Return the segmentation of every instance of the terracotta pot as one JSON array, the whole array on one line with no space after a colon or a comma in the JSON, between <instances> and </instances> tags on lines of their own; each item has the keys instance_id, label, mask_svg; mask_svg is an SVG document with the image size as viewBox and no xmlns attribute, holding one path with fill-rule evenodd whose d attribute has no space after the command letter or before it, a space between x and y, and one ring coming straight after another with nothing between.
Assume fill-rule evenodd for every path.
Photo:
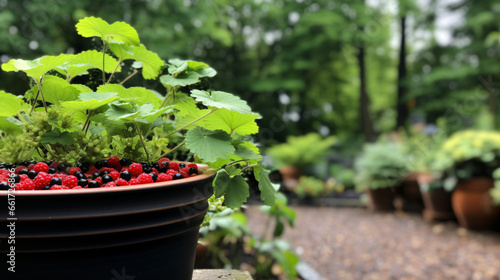
<instances>
[{"instance_id":1,"label":"terracotta pot","mask_svg":"<svg viewBox=\"0 0 500 280\"><path fill-rule=\"evenodd\" d=\"M423 216L426 221L443 220L448 220L456 218L452 208L451 198L453 193L447 191L443 189L435 189L421 193L425 207L425 208L422 212ZM417 180L419 186L431 183L435 180L432 174L422 173L417 175Z\"/></svg>"},{"instance_id":2,"label":"terracotta pot","mask_svg":"<svg viewBox=\"0 0 500 280\"><path fill-rule=\"evenodd\" d=\"M0 279L44 279L59 280L76 279L80 280L95 279L166 279L192 279L199 228L208 207L207 199L213 194L212 181L215 174L205 166L199 167L204 174L182 180L125 187L73 190L45 191L19 191L15 193L15 273L9 272L5 266L6 262L5 258L11 249L7 246L7 224L12 222L9 218L7 209L0 211L0 250L2 265ZM0 191L0 201L7 201L7 191Z\"/></svg>"},{"instance_id":3,"label":"terracotta pot","mask_svg":"<svg viewBox=\"0 0 500 280\"><path fill-rule=\"evenodd\" d=\"M205 258L207 254L210 243L207 241L203 242L199 242L197 243L195 259L195 264L197 265L204 261Z\"/></svg>"},{"instance_id":4,"label":"terracotta pot","mask_svg":"<svg viewBox=\"0 0 500 280\"><path fill-rule=\"evenodd\" d=\"M467 180L461 180L458 182L452 195L452 206L460 225L461 226L468 229L481 230L491 229L496 224L500 218L500 207L494 205L488 192L492 188L494 187L494 182L492 179L484 178L475 178Z\"/></svg>"},{"instance_id":5,"label":"terracotta pot","mask_svg":"<svg viewBox=\"0 0 500 280\"><path fill-rule=\"evenodd\" d=\"M412 173L405 178L402 183L402 194L405 201L413 203L422 203L422 197L417 179L418 174L416 173Z\"/></svg>"},{"instance_id":6,"label":"terracotta pot","mask_svg":"<svg viewBox=\"0 0 500 280\"><path fill-rule=\"evenodd\" d=\"M393 188L387 188L369 189L366 191L370 199L367 206L369 210L374 211L391 211L395 209L393 201L394 201L394 192Z\"/></svg>"},{"instance_id":7,"label":"terracotta pot","mask_svg":"<svg viewBox=\"0 0 500 280\"><path fill-rule=\"evenodd\" d=\"M279 169L279 170L282 176L282 181L286 188L290 190L294 188L298 183L298 181L302 175L302 169L297 167L289 166L285 166Z\"/></svg>"}]
</instances>

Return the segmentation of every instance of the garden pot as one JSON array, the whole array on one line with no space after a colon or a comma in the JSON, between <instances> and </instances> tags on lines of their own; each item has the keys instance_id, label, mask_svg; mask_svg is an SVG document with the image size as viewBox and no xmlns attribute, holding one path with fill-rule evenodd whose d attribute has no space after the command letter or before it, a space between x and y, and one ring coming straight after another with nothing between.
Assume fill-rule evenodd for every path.
<instances>
[{"instance_id":1,"label":"garden pot","mask_svg":"<svg viewBox=\"0 0 500 280\"><path fill-rule=\"evenodd\" d=\"M402 192L404 200L408 202L415 203L422 203L422 197L417 179L418 173L411 173L410 175L406 176L402 183Z\"/></svg>"},{"instance_id":2,"label":"garden pot","mask_svg":"<svg viewBox=\"0 0 500 280\"><path fill-rule=\"evenodd\" d=\"M451 202L452 192L449 192L443 189L432 189L434 190L424 191L421 192L425 208L422 212L423 216L426 221L443 220L448 220L456 218L452 208L452 204ZM417 180L420 186L424 184L428 184L434 181L432 174L428 174L422 173L417 176Z\"/></svg>"},{"instance_id":3,"label":"garden pot","mask_svg":"<svg viewBox=\"0 0 500 280\"><path fill-rule=\"evenodd\" d=\"M391 211L395 209L393 201L394 201L394 192L393 188L387 187L389 188L368 189L367 192L370 198L367 206L369 210L374 211Z\"/></svg>"},{"instance_id":4,"label":"garden pot","mask_svg":"<svg viewBox=\"0 0 500 280\"><path fill-rule=\"evenodd\" d=\"M0 279L49 279L53 280L124 279L182 279L191 280L195 258L199 229L208 208L207 200L213 193L212 183L214 176L214 171L205 166L200 166L201 175L180 180L126 187L73 190L37 191L19 191L15 193L15 243L15 274L5 268L7 254L11 251L6 239L13 234L7 231L7 225L13 222L7 211L7 191L0 191L0 200L5 204L4 211L0 211L0 242L2 268L0 275Z\"/></svg>"},{"instance_id":5,"label":"garden pot","mask_svg":"<svg viewBox=\"0 0 500 280\"><path fill-rule=\"evenodd\" d=\"M494 187L494 180L487 178L475 178L467 180L461 180L458 182L452 195L452 206L460 225L461 226L468 229L481 230L491 229L496 224L500 218L500 207L494 205L492 200L489 194L489 190Z\"/></svg>"},{"instance_id":6,"label":"garden pot","mask_svg":"<svg viewBox=\"0 0 500 280\"><path fill-rule=\"evenodd\" d=\"M302 169L297 167L289 166L285 166L279 169L279 170L282 176L282 181L286 188L289 190L293 189L298 183L298 181L302 175Z\"/></svg>"}]
</instances>

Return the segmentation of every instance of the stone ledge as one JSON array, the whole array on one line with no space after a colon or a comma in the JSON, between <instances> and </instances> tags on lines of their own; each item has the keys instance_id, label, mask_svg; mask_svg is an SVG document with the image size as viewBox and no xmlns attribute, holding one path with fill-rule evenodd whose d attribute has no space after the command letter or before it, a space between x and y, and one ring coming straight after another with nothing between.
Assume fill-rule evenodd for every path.
<instances>
[{"instance_id":1,"label":"stone ledge","mask_svg":"<svg viewBox=\"0 0 500 280\"><path fill-rule=\"evenodd\" d=\"M194 271L192 280L210 280L214 279L229 280L252 280L251 275L246 271L233 270L215 269L198 269Z\"/></svg>"}]
</instances>

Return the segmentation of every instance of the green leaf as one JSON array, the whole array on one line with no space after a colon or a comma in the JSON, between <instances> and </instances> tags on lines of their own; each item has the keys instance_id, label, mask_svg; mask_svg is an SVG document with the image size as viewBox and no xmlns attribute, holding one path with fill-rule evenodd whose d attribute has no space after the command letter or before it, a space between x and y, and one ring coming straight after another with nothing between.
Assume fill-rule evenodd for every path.
<instances>
[{"instance_id":1,"label":"green leaf","mask_svg":"<svg viewBox=\"0 0 500 280\"><path fill-rule=\"evenodd\" d=\"M226 206L233 209L241 207L246 200L249 196L249 188L247 183L244 178L240 175L236 175L231 177L229 173L224 169L220 169L217 173L216 177L213 182L213 186L215 187L215 196L219 197L225 193L224 199Z\"/></svg>"},{"instance_id":2,"label":"green leaf","mask_svg":"<svg viewBox=\"0 0 500 280\"><path fill-rule=\"evenodd\" d=\"M2 69L7 72L14 71L21 71L25 72L28 76L36 79L37 80L41 78L44 74L53 69L63 64L72 59L74 55L61 54L57 56L46 56L33 60L13 59L6 63L2 64Z\"/></svg>"},{"instance_id":3,"label":"green leaf","mask_svg":"<svg viewBox=\"0 0 500 280\"><path fill-rule=\"evenodd\" d=\"M168 71L171 75L176 77L180 74L184 72L192 73L196 75L200 78L207 77L211 77L216 76L217 72L207 64L203 62L192 61L188 60L172 59L167 62L169 62Z\"/></svg>"},{"instance_id":4,"label":"green leaf","mask_svg":"<svg viewBox=\"0 0 500 280\"><path fill-rule=\"evenodd\" d=\"M208 124L207 128L212 130L216 129L220 129L225 131L231 134L236 133L240 135L249 135L257 133L259 129L255 120L261 117L259 114L243 114L236 111L231 111L227 109L219 109L209 116L211 118L206 120Z\"/></svg>"},{"instance_id":5,"label":"green leaf","mask_svg":"<svg viewBox=\"0 0 500 280\"><path fill-rule=\"evenodd\" d=\"M106 117L112 121L123 120L121 119L132 121L136 119L139 116L140 112L134 107L129 103L116 103L114 102L109 104L110 108L105 113Z\"/></svg>"},{"instance_id":6,"label":"green leaf","mask_svg":"<svg viewBox=\"0 0 500 280\"><path fill-rule=\"evenodd\" d=\"M62 65L56 67L56 70L62 74L67 76L71 78L84 74L88 74L87 70L96 68L102 70L103 66L103 54L96 50L88 50L80 53L74 56L71 60L67 62ZM104 57L105 61L105 72L110 73L114 71L119 72L121 71L121 65L118 65L119 61L106 53Z\"/></svg>"},{"instance_id":7,"label":"green leaf","mask_svg":"<svg viewBox=\"0 0 500 280\"><path fill-rule=\"evenodd\" d=\"M70 84L81 93L85 93L92 92L92 91L93 90L88 87L84 85L78 84Z\"/></svg>"},{"instance_id":8,"label":"green leaf","mask_svg":"<svg viewBox=\"0 0 500 280\"><path fill-rule=\"evenodd\" d=\"M159 109L162 103L162 99L155 95L151 90L141 87L136 87L126 88L121 85L117 84L107 84L99 86L96 92L114 92L118 93L118 96L120 100L137 104L138 105L149 104L153 104L154 108Z\"/></svg>"},{"instance_id":9,"label":"green leaf","mask_svg":"<svg viewBox=\"0 0 500 280\"><path fill-rule=\"evenodd\" d=\"M78 135L75 133L63 132L62 134L59 129L55 129L51 131L44 134L41 138L40 142L43 143L58 144L70 145L74 143L75 141L75 137Z\"/></svg>"},{"instance_id":10,"label":"green leaf","mask_svg":"<svg viewBox=\"0 0 500 280\"><path fill-rule=\"evenodd\" d=\"M0 131L2 131L6 133L7 134L11 134L13 135L18 134L23 132L24 123L17 119L12 117L0 117Z\"/></svg>"},{"instance_id":11,"label":"green leaf","mask_svg":"<svg viewBox=\"0 0 500 280\"><path fill-rule=\"evenodd\" d=\"M124 120L133 121L139 118L144 119L149 123L153 123L157 118L164 114L168 111L171 111L173 106L166 107L156 110L154 109L152 104L145 104L138 107L134 106L129 103L111 103L109 108L105 114L109 119L114 121L123 119Z\"/></svg>"},{"instance_id":12,"label":"green leaf","mask_svg":"<svg viewBox=\"0 0 500 280\"><path fill-rule=\"evenodd\" d=\"M275 204L276 196L276 190L273 186L269 178L269 171L263 168L262 163L260 161L258 167L254 167L254 173L255 177L259 182L259 186L258 184L259 189L261 192L261 199L265 204L269 206L273 206Z\"/></svg>"},{"instance_id":13,"label":"green leaf","mask_svg":"<svg viewBox=\"0 0 500 280\"><path fill-rule=\"evenodd\" d=\"M236 146L236 148L235 155L242 158L243 159L261 159L262 157L259 152L258 148L252 143L248 142L244 142Z\"/></svg>"},{"instance_id":14,"label":"green leaf","mask_svg":"<svg viewBox=\"0 0 500 280\"><path fill-rule=\"evenodd\" d=\"M67 109L77 111L92 110L108 104L112 102L118 98L116 93L101 93L91 92L89 93L81 93L79 97L80 101L69 101L61 103L61 106Z\"/></svg>"},{"instance_id":15,"label":"green leaf","mask_svg":"<svg viewBox=\"0 0 500 280\"><path fill-rule=\"evenodd\" d=\"M244 114L252 114L251 108L247 105L246 101L242 100L238 97L232 94L220 91L213 91L210 93L205 91L195 90L191 90L191 96L195 98L199 102L203 103L205 106L219 108L223 108L229 110L238 112Z\"/></svg>"},{"instance_id":16,"label":"green leaf","mask_svg":"<svg viewBox=\"0 0 500 280\"><path fill-rule=\"evenodd\" d=\"M132 59L141 62L143 66L142 74L145 79L155 79L161 73L164 63L157 54L151 51L147 50L143 43L138 46L128 46L112 44L110 47L114 54L118 56L122 60L127 60Z\"/></svg>"},{"instance_id":17,"label":"green leaf","mask_svg":"<svg viewBox=\"0 0 500 280\"><path fill-rule=\"evenodd\" d=\"M169 75L164 75L160 77L160 82L166 87L178 87L178 86L182 87L195 84L199 82L200 81L199 76L194 73L190 72L192 73L184 73L180 74L174 78L173 76Z\"/></svg>"},{"instance_id":18,"label":"green leaf","mask_svg":"<svg viewBox=\"0 0 500 280\"><path fill-rule=\"evenodd\" d=\"M87 17L80 20L76 25L77 33L84 37L100 37L104 42L108 43L132 45L136 46L140 44L139 36L136 30L128 24L124 22L116 22L110 25L105 21L99 18L91 17Z\"/></svg>"},{"instance_id":19,"label":"green leaf","mask_svg":"<svg viewBox=\"0 0 500 280\"><path fill-rule=\"evenodd\" d=\"M232 209L238 208L242 206L246 201L249 196L249 187L246 181L240 174L231 178L225 193L224 200L226 206Z\"/></svg>"},{"instance_id":20,"label":"green leaf","mask_svg":"<svg viewBox=\"0 0 500 280\"><path fill-rule=\"evenodd\" d=\"M0 117L9 117L17 115L23 108L25 105L24 101L16 96L12 94L0 90Z\"/></svg>"},{"instance_id":21,"label":"green leaf","mask_svg":"<svg viewBox=\"0 0 500 280\"><path fill-rule=\"evenodd\" d=\"M213 186L215 189L215 193L214 193L216 197L219 197L225 193L228 185L229 184L231 179L230 176L225 169L220 169L217 173L215 178L213 182Z\"/></svg>"},{"instance_id":22,"label":"green leaf","mask_svg":"<svg viewBox=\"0 0 500 280\"><path fill-rule=\"evenodd\" d=\"M188 131L185 139L186 143L186 147L194 153L196 153L198 157L206 161L211 162L215 162L219 158L227 158L227 156L233 154L235 150L234 146L231 143L231 136L225 132L220 130L215 131L211 131L201 127L197 127Z\"/></svg>"},{"instance_id":23,"label":"green leaf","mask_svg":"<svg viewBox=\"0 0 500 280\"><path fill-rule=\"evenodd\" d=\"M80 91L64 79L55 76L47 75L43 78L42 86L42 90L46 101L51 103L58 104L64 101L72 101L78 99Z\"/></svg>"}]
</instances>

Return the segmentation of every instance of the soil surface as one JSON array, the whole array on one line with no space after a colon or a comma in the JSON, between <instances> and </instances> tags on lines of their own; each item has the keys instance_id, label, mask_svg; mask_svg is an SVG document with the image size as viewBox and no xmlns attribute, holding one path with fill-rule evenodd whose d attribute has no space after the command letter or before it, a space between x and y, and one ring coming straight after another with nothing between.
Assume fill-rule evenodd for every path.
<instances>
[{"instance_id":1,"label":"soil surface","mask_svg":"<svg viewBox=\"0 0 500 280\"><path fill-rule=\"evenodd\" d=\"M465 279L469 280L492 279L500 279L500 232L474 232L460 228L454 221L428 223L417 213L373 213L363 208L299 207L293 207L297 214L295 229L288 228L283 237L291 243L294 252L321 275L322 279L371 279L375 280L394 279ZM257 233L264 232L265 216L260 213L257 206L250 206L247 210L249 227Z\"/></svg>"}]
</instances>

